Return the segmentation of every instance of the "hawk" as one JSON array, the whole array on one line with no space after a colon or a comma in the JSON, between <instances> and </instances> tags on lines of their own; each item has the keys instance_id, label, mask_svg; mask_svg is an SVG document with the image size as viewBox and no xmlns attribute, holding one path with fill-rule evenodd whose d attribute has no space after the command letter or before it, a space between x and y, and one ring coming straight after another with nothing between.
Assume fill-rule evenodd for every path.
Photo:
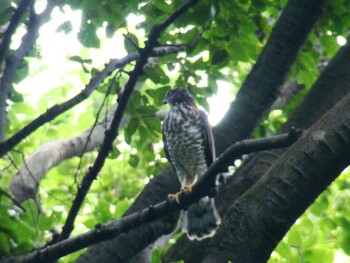
<instances>
[{"instance_id":1,"label":"hawk","mask_svg":"<svg viewBox=\"0 0 350 263\"><path fill-rule=\"evenodd\" d=\"M200 177L204 175L208 168L215 159L215 154L214 143L211 129L205 112L199 110L195 104L194 99L187 89L181 88L176 88L167 92L163 102L169 104L170 110L163 122L162 128L164 148L165 154L168 160L172 165L177 175L183 189L191 189L191 187ZM214 204L214 199L207 196L201 199L197 202L188 207L187 211L181 211L182 231L185 232L190 240L196 239L200 240L204 238L213 236L221 220Z\"/></svg>"}]
</instances>

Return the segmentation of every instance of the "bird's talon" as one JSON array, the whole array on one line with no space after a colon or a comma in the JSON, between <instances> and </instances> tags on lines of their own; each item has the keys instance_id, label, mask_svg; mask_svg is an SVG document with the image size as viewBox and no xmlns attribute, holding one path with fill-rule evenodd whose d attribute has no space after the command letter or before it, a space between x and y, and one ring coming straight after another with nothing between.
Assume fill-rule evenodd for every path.
<instances>
[{"instance_id":1,"label":"bird's talon","mask_svg":"<svg viewBox=\"0 0 350 263\"><path fill-rule=\"evenodd\" d=\"M179 197L179 196L181 192L179 192L175 194L168 194L168 198L175 198L176 202L179 204L180 204Z\"/></svg>"}]
</instances>

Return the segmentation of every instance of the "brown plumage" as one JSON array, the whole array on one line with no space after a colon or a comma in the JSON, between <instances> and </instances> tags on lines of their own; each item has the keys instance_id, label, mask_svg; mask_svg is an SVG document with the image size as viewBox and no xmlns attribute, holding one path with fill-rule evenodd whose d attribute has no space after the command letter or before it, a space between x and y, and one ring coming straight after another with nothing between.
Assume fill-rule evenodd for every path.
<instances>
[{"instance_id":1,"label":"brown plumage","mask_svg":"<svg viewBox=\"0 0 350 263\"><path fill-rule=\"evenodd\" d=\"M168 91L165 97L164 102L169 104L170 110L166 118L164 119L162 128L163 134L164 149L167 158L174 168L182 186L182 188L193 185L204 174L215 158L215 151L213 138L211 129L207 119L207 115L196 107L193 97L185 88L177 88ZM217 227L221 221L214 204L214 199L205 196L196 203L191 205L186 211L182 211L181 219L182 225L182 230L187 233L188 238L200 240L213 235Z\"/></svg>"}]
</instances>

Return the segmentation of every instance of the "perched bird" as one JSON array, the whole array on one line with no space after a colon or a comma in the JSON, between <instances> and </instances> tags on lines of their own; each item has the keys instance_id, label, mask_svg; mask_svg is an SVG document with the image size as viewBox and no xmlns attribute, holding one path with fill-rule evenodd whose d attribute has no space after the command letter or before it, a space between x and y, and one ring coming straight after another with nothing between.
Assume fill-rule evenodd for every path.
<instances>
[{"instance_id":1,"label":"perched bird","mask_svg":"<svg viewBox=\"0 0 350 263\"><path fill-rule=\"evenodd\" d=\"M212 133L207 117L206 113L198 109L195 104L194 99L187 89L181 88L176 88L167 92L163 102L169 104L170 110L163 122L162 128L164 149L167 158L174 168L183 189L191 191L191 186L204 174L215 158L215 151ZM181 215L182 229L187 235L190 240L196 239L200 240L204 238L213 236L221 220L214 204L214 199L207 196L201 199L197 202L188 207L187 211L182 211Z\"/></svg>"}]
</instances>

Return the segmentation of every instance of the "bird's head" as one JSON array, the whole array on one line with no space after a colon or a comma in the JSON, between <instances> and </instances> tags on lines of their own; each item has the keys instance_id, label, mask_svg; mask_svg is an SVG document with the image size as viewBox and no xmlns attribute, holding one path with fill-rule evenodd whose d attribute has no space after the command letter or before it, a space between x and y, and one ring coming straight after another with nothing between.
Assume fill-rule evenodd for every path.
<instances>
[{"instance_id":1,"label":"bird's head","mask_svg":"<svg viewBox=\"0 0 350 263\"><path fill-rule=\"evenodd\" d=\"M169 104L172 108L172 106L182 104L186 104L195 105L193 96L191 94L187 89L183 88L174 88L176 89L169 90L165 95L165 97L163 101L164 104Z\"/></svg>"}]
</instances>

